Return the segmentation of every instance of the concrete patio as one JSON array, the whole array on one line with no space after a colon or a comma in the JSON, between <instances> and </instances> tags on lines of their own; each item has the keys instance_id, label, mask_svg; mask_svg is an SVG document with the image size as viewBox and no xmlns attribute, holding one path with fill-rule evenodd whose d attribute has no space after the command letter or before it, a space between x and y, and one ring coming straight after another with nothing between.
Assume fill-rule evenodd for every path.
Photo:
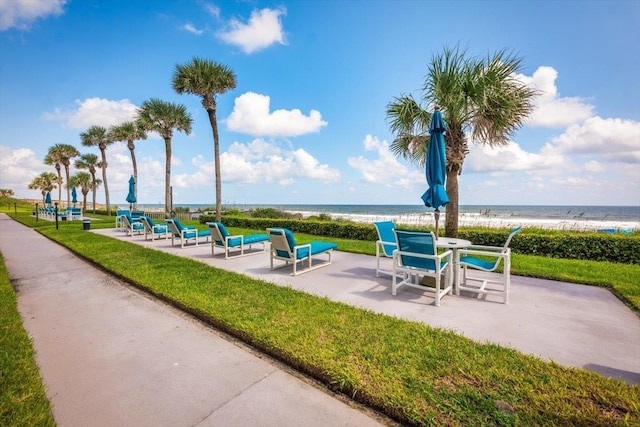
<instances>
[{"instance_id":1,"label":"concrete patio","mask_svg":"<svg viewBox=\"0 0 640 427\"><path fill-rule=\"evenodd\" d=\"M502 304L497 296L478 297L472 294L450 295L443 299L440 307L434 307L432 295L416 289L402 288L395 297L391 295L391 280L389 276L375 277L376 257L335 251L331 265L293 277L291 267L270 271L269 252L225 260L221 250L212 258L210 244L191 245L182 249L179 243L172 247L171 240L145 240L143 236L128 236L117 229L99 229L92 232L137 244L179 256L192 258L215 267L248 275L255 278L378 312L451 330L479 342L495 343L568 366L580 367L598 372L607 377L622 379L631 384L640 384L640 318L604 288L522 277L512 276L509 305ZM389 267L392 261L386 258ZM327 258L320 256L319 262Z\"/></svg>"}]
</instances>

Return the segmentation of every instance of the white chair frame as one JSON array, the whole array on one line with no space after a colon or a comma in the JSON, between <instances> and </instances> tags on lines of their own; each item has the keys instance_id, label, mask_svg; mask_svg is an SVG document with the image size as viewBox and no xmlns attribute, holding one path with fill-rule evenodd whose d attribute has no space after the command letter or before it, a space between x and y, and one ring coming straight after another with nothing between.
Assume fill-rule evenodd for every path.
<instances>
[{"instance_id":1,"label":"white chair frame","mask_svg":"<svg viewBox=\"0 0 640 427\"><path fill-rule=\"evenodd\" d=\"M435 306L440 306L441 299L446 295L452 293L453 289L453 253L450 249L438 254L431 254L403 251L396 249L393 254L392 296L396 296L397 290L401 287L405 286L435 293ZM432 260L434 261L435 270L429 270L422 268L404 265L402 261L402 256L408 256ZM433 277L435 280L435 288L428 287L420 284L421 277ZM431 233L433 239L434 251L435 249L435 236ZM443 261L447 261L445 267L441 265ZM402 276L402 280L398 282L398 275ZM444 286L442 286L442 277L444 274Z\"/></svg>"},{"instance_id":2,"label":"white chair frame","mask_svg":"<svg viewBox=\"0 0 640 427\"><path fill-rule=\"evenodd\" d=\"M270 228L266 230L271 243L270 260L270 268L273 270L286 267L291 263L293 264L293 274L294 276L330 265L332 261L332 249L322 252L328 254L328 261L324 263L313 266L311 250L311 244L298 245L290 249L289 243L286 237L285 231L281 229L272 229ZM297 258L298 249L307 247L309 251L309 256L302 258ZM308 260L308 268L300 270L296 269L299 262L304 266L304 260ZM274 267L274 258L285 262L285 264L278 267ZM288 257L278 256L277 250L288 252Z\"/></svg>"}]
</instances>

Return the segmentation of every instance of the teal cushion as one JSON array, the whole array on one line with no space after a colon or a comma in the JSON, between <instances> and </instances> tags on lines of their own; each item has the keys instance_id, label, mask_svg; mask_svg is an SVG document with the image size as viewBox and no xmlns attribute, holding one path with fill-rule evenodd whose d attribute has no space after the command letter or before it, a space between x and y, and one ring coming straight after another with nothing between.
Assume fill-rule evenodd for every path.
<instances>
[{"instance_id":1,"label":"teal cushion","mask_svg":"<svg viewBox=\"0 0 640 427\"><path fill-rule=\"evenodd\" d=\"M330 250L337 248L337 244L333 243L325 242L310 242L311 247L310 250L312 255L318 254ZM302 259L309 257L309 247L305 247L297 249L296 259Z\"/></svg>"},{"instance_id":2,"label":"teal cushion","mask_svg":"<svg viewBox=\"0 0 640 427\"><path fill-rule=\"evenodd\" d=\"M464 256L460 258L460 265L467 265L476 268L484 270L493 270L497 266L496 263L468 256ZM500 259L498 257L498 262Z\"/></svg>"}]
</instances>

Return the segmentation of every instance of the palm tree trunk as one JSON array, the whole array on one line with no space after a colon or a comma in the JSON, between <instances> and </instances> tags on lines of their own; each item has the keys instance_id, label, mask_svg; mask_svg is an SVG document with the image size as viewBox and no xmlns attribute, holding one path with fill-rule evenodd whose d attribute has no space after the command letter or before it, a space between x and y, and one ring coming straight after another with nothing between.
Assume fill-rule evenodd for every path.
<instances>
[{"instance_id":1,"label":"palm tree trunk","mask_svg":"<svg viewBox=\"0 0 640 427\"><path fill-rule=\"evenodd\" d=\"M214 145L214 153L215 175L216 204L216 221L219 222L221 221L221 170L220 164L219 143L219 137L218 132L216 115L215 108L207 110L209 118L213 133Z\"/></svg>"},{"instance_id":2,"label":"palm tree trunk","mask_svg":"<svg viewBox=\"0 0 640 427\"><path fill-rule=\"evenodd\" d=\"M108 188L106 171L107 167L106 154L105 148L100 147L100 151L101 149L102 159L102 167L103 183L105 191L106 207L108 217L109 216L111 212L110 207L110 203L109 192Z\"/></svg>"},{"instance_id":3,"label":"palm tree trunk","mask_svg":"<svg viewBox=\"0 0 640 427\"><path fill-rule=\"evenodd\" d=\"M56 168L58 175L58 188L59 192L58 199L58 204L61 204L62 186L62 181L61 168L60 164L56 164Z\"/></svg>"},{"instance_id":4,"label":"palm tree trunk","mask_svg":"<svg viewBox=\"0 0 640 427\"><path fill-rule=\"evenodd\" d=\"M137 164L135 154L135 148L133 140L129 140L128 143L128 149L129 147L132 162L134 179L136 184L134 188L134 195L136 199L136 203L133 204L133 208L137 210L137 199L138 199L137 195L138 185L137 168Z\"/></svg>"},{"instance_id":5,"label":"palm tree trunk","mask_svg":"<svg viewBox=\"0 0 640 427\"><path fill-rule=\"evenodd\" d=\"M66 183L67 201L67 207L70 206L70 200L71 200L70 196L69 179L70 179L69 168L66 164L65 166Z\"/></svg>"},{"instance_id":6,"label":"palm tree trunk","mask_svg":"<svg viewBox=\"0 0 640 427\"><path fill-rule=\"evenodd\" d=\"M446 207L445 224L445 233L447 237L456 238L458 237L459 192L458 187L458 167L448 168L447 175L446 190L449 197L449 202Z\"/></svg>"},{"instance_id":7,"label":"palm tree trunk","mask_svg":"<svg viewBox=\"0 0 640 427\"><path fill-rule=\"evenodd\" d=\"M95 215L96 211L96 185L95 172L93 172L91 173L92 177L92 194L93 212Z\"/></svg>"},{"instance_id":8,"label":"palm tree trunk","mask_svg":"<svg viewBox=\"0 0 640 427\"><path fill-rule=\"evenodd\" d=\"M166 154L165 179L165 217L167 218L171 217L171 204L170 200L171 196L170 194L171 170L171 159L172 155L171 142L171 138L164 137Z\"/></svg>"}]
</instances>

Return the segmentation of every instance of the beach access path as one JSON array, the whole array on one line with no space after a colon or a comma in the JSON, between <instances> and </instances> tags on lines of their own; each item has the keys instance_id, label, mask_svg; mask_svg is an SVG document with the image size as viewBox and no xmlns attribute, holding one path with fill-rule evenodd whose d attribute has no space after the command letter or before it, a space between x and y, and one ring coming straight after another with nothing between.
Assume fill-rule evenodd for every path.
<instances>
[{"instance_id":1,"label":"beach access path","mask_svg":"<svg viewBox=\"0 0 640 427\"><path fill-rule=\"evenodd\" d=\"M179 243L173 247L170 240L145 240L143 236L128 236L122 232L111 228L90 231L179 256L191 258L215 267L231 271L373 311L450 330L479 342L491 342L567 366L579 367L598 372L608 377L622 379L631 384L640 384L640 318L605 288L523 277L512 275L509 305L502 304L500 296L479 297L471 294L449 295L442 299L440 307L434 307L432 294L418 289L401 289L395 297L391 295L391 277L387 276L376 277L376 258L373 256L334 251L332 264L298 276L291 276L292 267L270 271L269 252L225 260L221 248L213 258L210 244L193 245L181 248ZM384 259L387 269L391 269L391 259ZM318 263L327 257L318 256Z\"/></svg>"},{"instance_id":2,"label":"beach access path","mask_svg":"<svg viewBox=\"0 0 640 427\"><path fill-rule=\"evenodd\" d=\"M17 291L19 311L37 353L36 357L57 424L61 426L316 426L371 426L394 425L386 418L335 395L285 367L101 271L68 250L2 213L0 217L0 246L11 282Z\"/></svg>"}]
</instances>

